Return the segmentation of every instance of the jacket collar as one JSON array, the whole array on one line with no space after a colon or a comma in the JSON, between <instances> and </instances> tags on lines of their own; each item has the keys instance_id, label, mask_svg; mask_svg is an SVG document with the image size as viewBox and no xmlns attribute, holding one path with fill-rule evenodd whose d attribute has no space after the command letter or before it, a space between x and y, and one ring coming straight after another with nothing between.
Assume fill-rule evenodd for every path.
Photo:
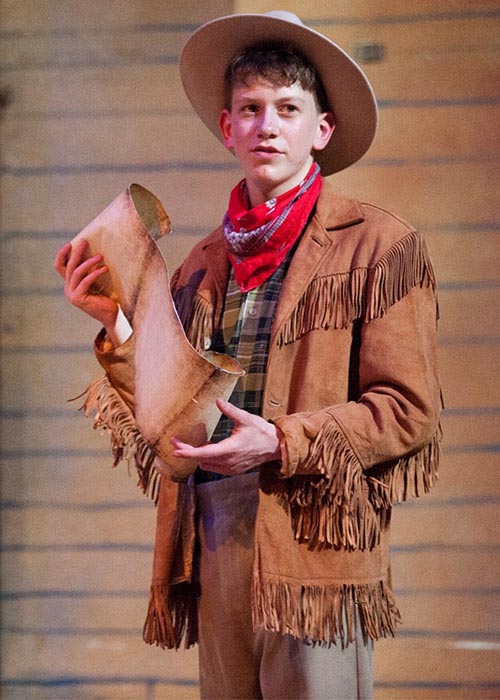
<instances>
[{"instance_id":1,"label":"jacket collar","mask_svg":"<svg viewBox=\"0 0 500 700\"><path fill-rule=\"evenodd\" d=\"M294 309L313 278L327 251L334 242L336 231L361 222L364 218L359 202L341 193L333 188L331 184L324 180L322 190L317 205L316 211L312 219L300 241L298 248L293 258L283 284L272 332L270 350L275 346L275 340L284 324Z\"/></svg>"},{"instance_id":2,"label":"jacket collar","mask_svg":"<svg viewBox=\"0 0 500 700\"><path fill-rule=\"evenodd\" d=\"M322 190L318 200L316 214L318 219L327 231L341 229L363 221L364 217L359 201L344 194L332 186L329 181L323 180Z\"/></svg>"}]
</instances>

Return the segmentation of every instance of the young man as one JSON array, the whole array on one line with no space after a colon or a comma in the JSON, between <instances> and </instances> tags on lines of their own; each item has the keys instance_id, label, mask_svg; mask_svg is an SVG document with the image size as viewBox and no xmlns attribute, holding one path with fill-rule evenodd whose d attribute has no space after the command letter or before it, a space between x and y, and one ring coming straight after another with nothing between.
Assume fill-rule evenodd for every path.
<instances>
[{"instance_id":1,"label":"young man","mask_svg":"<svg viewBox=\"0 0 500 700\"><path fill-rule=\"evenodd\" d=\"M389 584L388 534L392 504L429 489L435 479L438 457L439 390L436 375L434 277L421 236L393 214L342 195L321 178L356 162L368 149L376 129L376 107L371 89L360 69L334 43L303 25L293 14L276 12L263 15L235 15L208 22L190 37L181 57L181 73L186 92L199 116L237 157L245 177L232 191L223 224L197 245L173 278L173 296L188 337L200 350L209 348L235 356L247 371L228 402L218 401L223 416L210 443L197 448L171 437L179 458L196 458L200 468L186 486L162 482L156 553L157 571L144 638L165 646L178 646L184 633L189 644L199 640L201 693L203 698L371 698L373 693L373 639L393 634L399 618ZM65 278L68 299L103 323L108 337L99 339L96 351L113 387L120 388L133 359L133 337L117 328L117 304L89 291L104 269L100 255L84 261L85 245L72 249L67 245L57 254L56 267Z\"/></svg>"}]
</instances>

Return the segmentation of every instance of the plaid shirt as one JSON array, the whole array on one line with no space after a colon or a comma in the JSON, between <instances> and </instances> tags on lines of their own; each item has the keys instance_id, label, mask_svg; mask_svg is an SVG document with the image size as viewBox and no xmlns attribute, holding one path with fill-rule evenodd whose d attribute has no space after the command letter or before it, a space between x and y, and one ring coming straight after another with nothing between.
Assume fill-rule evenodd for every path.
<instances>
[{"instance_id":1,"label":"plaid shirt","mask_svg":"<svg viewBox=\"0 0 500 700\"><path fill-rule=\"evenodd\" d=\"M229 400L234 405L256 415L261 415L265 378L271 331L282 283L289 266L295 247L293 247L285 260L269 278L257 288L245 293L241 292L231 267L221 326L214 335L211 350L224 353L237 359L245 371L245 375L240 378ZM234 424L227 416L222 415L211 439L212 442L218 442L230 436ZM222 475L198 469L196 475L196 483L226 478Z\"/></svg>"}]
</instances>

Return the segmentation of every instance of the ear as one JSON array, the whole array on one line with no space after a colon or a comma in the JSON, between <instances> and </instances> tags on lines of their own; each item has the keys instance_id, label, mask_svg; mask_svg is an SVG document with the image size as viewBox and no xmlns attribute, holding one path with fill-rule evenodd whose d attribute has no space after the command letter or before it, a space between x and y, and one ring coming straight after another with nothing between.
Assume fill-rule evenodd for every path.
<instances>
[{"instance_id":1,"label":"ear","mask_svg":"<svg viewBox=\"0 0 500 700\"><path fill-rule=\"evenodd\" d=\"M233 146L232 138L231 121L231 115L228 109L224 109L221 113L219 120L219 126L224 146L228 149L231 149Z\"/></svg>"},{"instance_id":2,"label":"ear","mask_svg":"<svg viewBox=\"0 0 500 700\"><path fill-rule=\"evenodd\" d=\"M332 112L326 112L319 115L317 134L313 144L313 150L322 150L327 146L332 135L335 129L335 124L333 114Z\"/></svg>"}]
</instances>

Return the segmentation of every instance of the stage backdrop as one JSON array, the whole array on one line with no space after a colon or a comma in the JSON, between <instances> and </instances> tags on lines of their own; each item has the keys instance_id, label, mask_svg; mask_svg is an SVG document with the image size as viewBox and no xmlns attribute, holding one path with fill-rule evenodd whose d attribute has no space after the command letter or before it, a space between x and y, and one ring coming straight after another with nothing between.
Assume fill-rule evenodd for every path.
<instances>
[{"instance_id":1,"label":"stage backdrop","mask_svg":"<svg viewBox=\"0 0 500 700\"><path fill-rule=\"evenodd\" d=\"M92 340L98 328L64 300L61 282L52 266L55 252L133 181L152 189L166 204L174 224L174 234L161 245L172 271L196 241L221 220L229 190L240 175L234 161L193 115L178 81L178 52L189 33L202 21L229 12L290 9L360 59L374 86L380 104L380 133L364 161L333 179L339 187L399 213L426 232L440 285L440 356L445 403L442 479L433 494L395 509L393 535L393 579L404 622L397 638L377 645L376 699L499 698L499 536L500 332L499 221L498 217L499 1L487 0L350 0L158 2L154 0L101 1L5 0L1 1L1 91L2 477L2 579L2 696L7 700L92 698L148 700L198 698L196 651L166 652L142 644L141 631L148 593L155 514L153 506L136 489L133 468L112 470L107 437L99 435L67 399L80 393L99 372L92 354Z\"/></svg>"}]
</instances>

